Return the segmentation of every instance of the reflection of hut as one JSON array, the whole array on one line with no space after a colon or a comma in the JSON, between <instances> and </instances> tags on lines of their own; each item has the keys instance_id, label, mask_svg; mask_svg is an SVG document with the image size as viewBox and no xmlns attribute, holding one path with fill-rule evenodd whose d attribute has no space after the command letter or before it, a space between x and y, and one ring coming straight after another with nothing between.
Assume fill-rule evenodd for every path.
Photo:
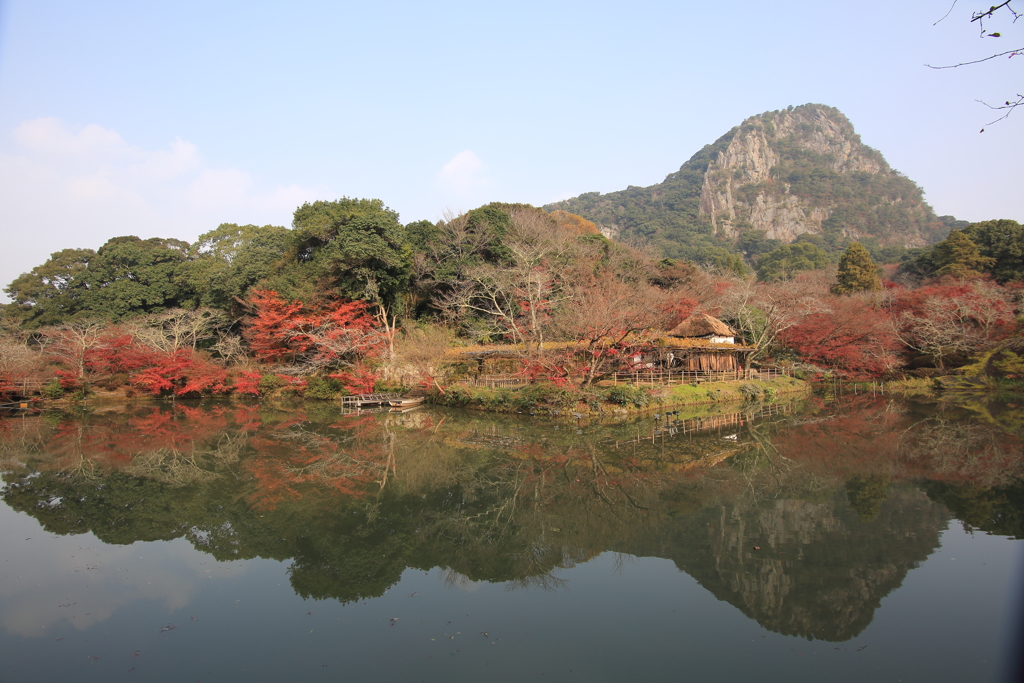
<instances>
[{"instance_id":1,"label":"reflection of hut","mask_svg":"<svg viewBox=\"0 0 1024 683\"><path fill-rule=\"evenodd\" d=\"M726 324L716 318L705 313L699 313L690 316L667 333L669 337L695 339L706 339L713 343L720 343L735 344L736 331Z\"/></svg>"}]
</instances>

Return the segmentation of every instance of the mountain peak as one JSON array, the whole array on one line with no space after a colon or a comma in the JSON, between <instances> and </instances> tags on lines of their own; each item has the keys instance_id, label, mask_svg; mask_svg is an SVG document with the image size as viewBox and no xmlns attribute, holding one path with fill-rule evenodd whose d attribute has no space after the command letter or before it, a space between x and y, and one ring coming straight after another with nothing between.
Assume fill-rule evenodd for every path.
<instances>
[{"instance_id":1,"label":"mountain peak","mask_svg":"<svg viewBox=\"0 0 1024 683\"><path fill-rule=\"evenodd\" d=\"M820 104L807 104L751 116L710 145L706 146L660 184L605 194L589 193L549 206L575 212L595 222L607 236L650 241L669 257L719 262L725 254L734 254L744 235L753 231L762 238L791 242L806 233L836 251L854 239L881 247L919 247L941 238L944 226L925 202L920 187L890 167L879 152L863 144L847 117L835 108Z\"/></svg>"}]
</instances>

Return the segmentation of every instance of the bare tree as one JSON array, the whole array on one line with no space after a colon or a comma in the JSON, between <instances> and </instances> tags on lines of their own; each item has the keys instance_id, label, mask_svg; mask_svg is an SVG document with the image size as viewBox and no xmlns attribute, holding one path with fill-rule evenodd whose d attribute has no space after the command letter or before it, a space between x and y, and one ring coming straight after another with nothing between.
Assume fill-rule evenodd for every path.
<instances>
[{"instance_id":1,"label":"bare tree","mask_svg":"<svg viewBox=\"0 0 1024 683\"><path fill-rule=\"evenodd\" d=\"M219 334L228 323L228 318L223 312L208 308L201 308L193 310L173 308L160 313L149 315L132 321L130 332L136 339L152 348L171 353L183 348L195 349L199 343L217 338Z\"/></svg>"},{"instance_id":2,"label":"bare tree","mask_svg":"<svg viewBox=\"0 0 1024 683\"><path fill-rule=\"evenodd\" d=\"M39 375L44 362L39 352L28 346L26 336L23 334L0 336L0 392L2 392L2 386L5 382L13 385Z\"/></svg>"},{"instance_id":3,"label":"bare tree","mask_svg":"<svg viewBox=\"0 0 1024 683\"><path fill-rule=\"evenodd\" d=\"M643 331L663 331L670 322L672 300L677 294L650 285L644 278L624 278L613 273L607 272L600 275L568 285L569 301L561 307L555 317L553 331L563 338L580 342L586 346L574 353L584 359L582 384L587 385L595 381L620 362L619 353L630 338Z\"/></svg>"},{"instance_id":4,"label":"bare tree","mask_svg":"<svg viewBox=\"0 0 1024 683\"><path fill-rule=\"evenodd\" d=\"M401 379L409 385L438 375L438 366L445 356L451 340L451 332L447 327L429 325L405 326L396 338L394 361L390 366L386 366L385 371L391 373L391 379Z\"/></svg>"},{"instance_id":5,"label":"bare tree","mask_svg":"<svg viewBox=\"0 0 1024 683\"><path fill-rule=\"evenodd\" d=\"M703 302L706 308L715 309L741 333L748 344L755 347L755 351L747 355L744 370L748 372L753 361L770 354L777 346L781 333L799 323L805 316L822 309L827 293L823 281L809 273L806 277L802 274L789 281L759 283L753 278L730 278L725 287L719 287L719 293Z\"/></svg>"},{"instance_id":6,"label":"bare tree","mask_svg":"<svg viewBox=\"0 0 1024 683\"><path fill-rule=\"evenodd\" d=\"M1007 17L1012 25L1024 15L1016 11L1011 4L1012 0L1005 0L984 10L972 12L970 23L977 25L981 38L1002 38L1002 32L989 30L986 24L987 20L990 26L992 21L998 18ZM1001 57L1011 58L1018 56L1024 56L1024 47L999 52L979 59L941 66L925 65L930 68L937 69L952 69L964 66L974 65ZM1017 93L1015 97L1007 100L1002 104L996 106L982 100L977 101L993 110L1005 112L1003 114L986 125L991 125L1008 117L1016 108L1024 103L1024 94ZM949 10L936 24L944 20L953 10L958 0L954 0ZM985 132L983 127L980 132Z\"/></svg>"},{"instance_id":7,"label":"bare tree","mask_svg":"<svg viewBox=\"0 0 1024 683\"><path fill-rule=\"evenodd\" d=\"M523 346L525 352L542 347L554 308L568 298L562 274L578 248L573 233L559 229L547 215L536 211L515 211L510 216L510 224L501 244L501 257L465 268L460 278L440 300L442 309L450 319L465 320L467 316L484 321L488 333L504 336Z\"/></svg>"},{"instance_id":8,"label":"bare tree","mask_svg":"<svg viewBox=\"0 0 1024 683\"><path fill-rule=\"evenodd\" d=\"M1005 291L995 283L979 280L970 283L965 292L951 295L945 294L928 297L916 309L903 312L896 320L898 336L907 346L933 358L940 370L944 367L943 356L950 354L969 354L979 351L993 341L1003 328L1013 320L1013 308Z\"/></svg>"},{"instance_id":9,"label":"bare tree","mask_svg":"<svg viewBox=\"0 0 1024 683\"><path fill-rule=\"evenodd\" d=\"M84 380L86 373L86 361L89 350L98 349L102 344L102 338L110 324L100 320L81 320L38 330L40 347L43 353L73 371L80 380Z\"/></svg>"}]
</instances>

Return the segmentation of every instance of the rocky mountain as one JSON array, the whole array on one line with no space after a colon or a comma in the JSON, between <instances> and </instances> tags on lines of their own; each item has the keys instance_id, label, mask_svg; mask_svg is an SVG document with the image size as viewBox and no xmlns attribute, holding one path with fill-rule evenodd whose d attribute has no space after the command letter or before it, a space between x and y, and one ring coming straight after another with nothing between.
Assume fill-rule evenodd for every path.
<instances>
[{"instance_id":1,"label":"rocky mountain","mask_svg":"<svg viewBox=\"0 0 1024 683\"><path fill-rule=\"evenodd\" d=\"M939 219L925 201L919 186L889 166L879 152L863 144L847 118L838 109L819 104L807 104L751 117L700 151L661 183L645 188L633 186L611 194L587 193L544 208L569 210L595 222L608 237L649 241L669 257L718 262L740 251L750 253L745 245L770 240L773 246L799 239L813 241L830 250L842 249L849 241L860 241L873 250L921 246L940 240L949 230L950 217Z\"/></svg>"}]
</instances>

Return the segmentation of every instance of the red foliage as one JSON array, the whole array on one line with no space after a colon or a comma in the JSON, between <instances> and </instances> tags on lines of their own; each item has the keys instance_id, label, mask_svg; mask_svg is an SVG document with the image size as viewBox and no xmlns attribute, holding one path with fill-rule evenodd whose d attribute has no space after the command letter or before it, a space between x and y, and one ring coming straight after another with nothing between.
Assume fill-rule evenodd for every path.
<instances>
[{"instance_id":1,"label":"red foliage","mask_svg":"<svg viewBox=\"0 0 1024 683\"><path fill-rule=\"evenodd\" d=\"M235 393L244 394L249 394L257 397L260 393L259 383L262 377L261 373L254 371L248 371L246 372L241 372L235 379L233 386Z\"/></svg>"},{"instance_id":2,"label":"red foliage","mask_svg":"<svg viewBox=\"0 0 1024 683\"><path fill-rule=\"evenodd\" d=\"M879 375L892 367L896 362L895 353L902 347L895 333L889 312L874 305L870 301L854 297L836 297L831 301L830 310L808 314L796 325L785 330L780 335L781 341L812 363L835 368L845 374Z\"/></svg>"},{"instance_id":3,"label":"red foliage","mask_svg":"<svg viewBox=\"0 0 1024 683\"><path fill-rule=\"evenodd\" d=\"M179 396L208 393L218 394L228 392L229 388L226 383L228 372L201 353L186 349L180 349L170 354L163 354L156 363L133 376L131 380L132 385L153 394L171 392Z\"/></svg>"},{"instance_id":4,"label":"red foliage","mask_svg":"<svg viewBox=\"0 0 1024 683\"><path fill-rule=\"evenodd\" d=\"M72 391L81 388L80 379L76 373L66 370L57 370L53 373L56 375L61 386L66 391Z\"/></svg>"},{"instance_id":5,"label":"red foliage","mask_svg":"<svg viewBox=\"0 0 1024 683\"><path fill-rule=\"evenodd\" d=\"M198 353L191 353L191 361L186 373L184 385L175 390L176 395L181 396L192 394L221 394L226 393L231 390L227 385L228 371L212 361L204 354Z\"/></svg>"},{"instance_id":6,"label":"red foliage","mask_svg":"<svg viewBox=\"0 0 1024 683\"><path fill-rule=\"evenodd\" d=\"M293 351L289 344L291 337L300 324L300 314L304 305L300 302L285 302L275 291L256 289L250 294L249 302L257 312L245 334L253 351L260 360L271 362L279 361L291 356Z\"/></svg>"},{"instance_id":7,"label":"red foliage","mask_svg":"<svg viewBox=\"0 0 1024 683\"><path fill-rule=\"evenodd\" d=\"M360 365L354 368L349 372L339 372L328 375L330 378L338 380L350 394L360 394L373 393L375 384L380 377L364 366Z\"/></svg>"},{"instance_id":8,"label":"red foliage","mask_svg":"<svg viewBox=\"0 0 1024 683\"><path fill-rule=\"evenodd\" d=\"M939 359L949 353L973 353L1013 332L1015 312L1010 293L1004 288L990 281L978 279L970 280L957 280L947 277L914 290L894 290L891 307L899 324L902 336L909 346Z\"/></svg>"},{"instance_id":9,"label":"red foliage","mask_svg":"<svg viewBox=\"0 0 1024 683\"><path fill-rule=\"evenodd\" d=\"M121 333L118 329L101 336L97 346L85 351L85 364L90 372L107 375L126 373L130 374L138 370L155 364L163 354L159 351L137 343L132 335Z\"/></svg>"},{"instance_id":10,"label":"red foliage","mask_svg":"<svg viewBox=\"0 0 1024 683\"><path fill-rule=\"evenodd\" d=\"M367 313L369 304L364 301L325 300L317 305L309 306L297 301L287 302L273 290L254 290L248 301L256 312L244 334L258 359L267 362L290 362L304 359L325 364L358 356L374 355L385 341L376 320Z\"/></svg>"},{"instance_id":11,"label":"red foliage","mask_svg":"<svg viewBox=\"0 0 1024 683\"><path fill-rule=\"evenodd\" d=\"M550 354L545 357L539 357L522 360L523 369L521 374L527 377L533 382L539 380L547 380L559 387L567 387L571 385L571 376L575 370L579 374L578 370L572 365L573 355L570 351L566 353Z\"/></svg>"},{"instance_id":12,"label":"red foliage","mask_svg":"<svg viewBox=\"0 0 1024 683\"><path fill-rule=\"evenodd\" d=\"M698 303L695 299L683 298L670 300L664 307L666 313L670 322L667 324L668 329L672 329L684 320L692 315L697 307Z\"/></svg>"},{"instance_id":13,"label":"red foliage","mask_svg":"<svg viewBox=\"0 0 1024 683\"><path fill-rule=\"evenodd\" d=\"M987 324L1003 327L1011 326L1015 317L1006 289L992 282L983 280L957 280L950 278L945 278L913 290L898 290L892 304L894 310L898 313L908 312L920 315L927 314L930 303L936 300L948 302L943 308L949 309L954 306L962 306L966 314L979 321L985 320Z\"/></svg>"}]
</instances>

